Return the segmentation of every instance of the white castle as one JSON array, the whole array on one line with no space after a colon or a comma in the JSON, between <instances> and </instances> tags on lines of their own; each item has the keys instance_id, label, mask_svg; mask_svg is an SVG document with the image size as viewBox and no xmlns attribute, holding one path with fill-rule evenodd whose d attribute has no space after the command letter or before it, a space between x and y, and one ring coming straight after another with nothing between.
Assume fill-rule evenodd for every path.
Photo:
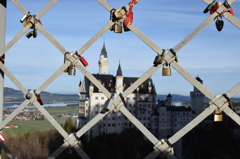
<instances>
[{"instance_id":1,"label":"white castle","mask_svg":"<svg viewBox=\"0 0 240 159\"><path fill-rule=\"evenodd\" d=\"M172 97L169 93L166 100L157 100L157 94L151 77L141 84L141 85L125 98L126 106L130 113L136 117L153 135L159 139L167 139L191 121L195 117L203 111L204 101L204 96L198 89L194 87L194 91L190 92L191 100L191 107L179 106L174 106L172 103ZM97 115L102 110L108 99L104 94L85 77L80 81L79 88L79 94L80 98L79 107L79 115L77 124L77 128L81 128ZM118 94L124 91L136 81L139 77L124 77L122 72L120 62L115 76L108 73L109 62L105 45L104 43L100 54L99 67L99 73L93 75L109 92ZM135 127L121 112L115 112L113 111L108 114L88 131L86 135L91 135L94 137L106 133L120 133L122 130ZM177 152L175 148L175 154L181 158L181 149L179 149L181 142L177 142L173 147L177 146ZM197 76L197 80L202 83L203 81Z\"/></svg>"}]
</instances>

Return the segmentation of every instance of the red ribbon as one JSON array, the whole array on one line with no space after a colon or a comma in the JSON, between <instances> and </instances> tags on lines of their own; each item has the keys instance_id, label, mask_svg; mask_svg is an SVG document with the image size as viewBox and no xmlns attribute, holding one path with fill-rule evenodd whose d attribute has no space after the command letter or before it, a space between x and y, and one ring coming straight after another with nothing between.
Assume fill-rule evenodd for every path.
<instances>
[{"instance_id":1,"label":"red ribbon","mask_svg":"<svg viewBox=\"0 0 240 159\"><path fill-rule=\"evenodd\" d=\"M124 24L127 26L131 25L133 21L133 11L132 10L133 6L139 1L133 0L127 4L130 6L129 11L130 12L126 13L126 17L124 21Z\"/></svg>"}]
</instances>

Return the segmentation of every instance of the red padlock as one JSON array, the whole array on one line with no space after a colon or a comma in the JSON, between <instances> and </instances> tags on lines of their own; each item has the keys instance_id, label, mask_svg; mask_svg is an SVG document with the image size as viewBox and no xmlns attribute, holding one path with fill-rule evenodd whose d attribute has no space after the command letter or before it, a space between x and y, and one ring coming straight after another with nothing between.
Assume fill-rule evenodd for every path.
<instances>
[{"instance_id":1,"label":"red padlock","mask_svg":"<svg viewBox=\"0 0 240 159\"><path fill-rule=\"evenodd\" d=\"M0 133L0 139L2 142L6 141L6 140L2 133Z\"/></svg>"},{"instance_id":2,"label":"red padlock","mask_svg":"<svg viewBox=\"0 0 240 159\"><path fill-rule=\"evenodd\" d=\"M73 152L73 150L69 148L66 150L66 153L71 155Z\"/></svg>"},{"instance_id":3,"label":"red padlock","mask_svg":"<svg viewBox=\"0 0 240 159\"><path fill-rule=\"evenodd\" d=\"M43 103L40 97L40 94L37 95L37 101L41 104L39 105L43 105Z\"/></svg>"},{"instance_id":4,"label":"red padlock","mask_svg":"<svg viewBox=\"0 0 240 159\"><path fill-rule=\"evenodd\" d=\"M39 20L36 22L39 23L42 25L41 21Z\"/></svg>"},{"instance_id":5,"label":"red padlock","mask_svg":"<svg viewBox=\"0 0 240 159\"><path fill-rule=\"evenodd\" d=\"M212 14L217 11L217 10L220 6L220 3L218 2L216 2L214 6L210 11L210 14Z\"/></svg>"},{"instance_id":6,"label":"red padlock","mask_svg":"<svg viewBox=\"0 0 240 159\"><path fill-rule=\"evenodd\" d=\"M84 57L80 57L79 59L85 67L88 66L88 62L86 61Z\"/></svg>"},{"instance_id":7,"label":"red padlock","mask_svg":"<svg viewBox=\"0 0 240 159\"><path fill-rule=\"evenodd\" d=\"M4 58L0 56L0 60L3 64L4 62Z\"/></svg>"},{"instance_id":8,"label":"red padlock","mask_svg":"<svg viewBox=\"0 0 240 159\"><path fill-rule=\"evenodd\" d=\"M234 16L234 13L232 8L231 8L227 11Z\"/></svg>"}]
</instances>

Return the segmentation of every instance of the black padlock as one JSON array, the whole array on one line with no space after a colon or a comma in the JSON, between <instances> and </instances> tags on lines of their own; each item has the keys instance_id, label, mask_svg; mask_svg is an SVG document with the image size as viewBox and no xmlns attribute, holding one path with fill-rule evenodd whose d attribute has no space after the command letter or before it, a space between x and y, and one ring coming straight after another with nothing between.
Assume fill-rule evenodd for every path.
<instances>
[{"instance_id":1,"label":"black padlock","mask_svg":"<svg viewBox=\"0 0 240 159\"><path fill-rule=\"evenodd\" d=\"M215 0L210 4L209 4L203 12L203 13L207 13L208 11L212 9L215 4Z\"/></svg>"},{"instance_id":2,"label":"black padlock","mask_svg":"<svg viewBox=\"0 0 240 159\"><path fill-rule=\"evenodd\" d=\"M220 19L217 19L215 23L216 25L217 30L220 31L222 30L224 25L224 21Z\"/></svg>"}]
</instances>

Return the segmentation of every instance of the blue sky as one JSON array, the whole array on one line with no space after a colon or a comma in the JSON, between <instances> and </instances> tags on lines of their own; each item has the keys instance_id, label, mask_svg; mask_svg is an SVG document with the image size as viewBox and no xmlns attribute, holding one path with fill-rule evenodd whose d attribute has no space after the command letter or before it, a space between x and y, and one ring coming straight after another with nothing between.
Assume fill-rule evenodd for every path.
<instances>
[{"instance_id":1,"label":"blue sky","mask_svg":"<svg viewBox=\"0 0 240 159\"><path fill-rule=\"evenodd\" d=\"M225 19L223 31L218 32L215 26L215 21L211 24L202 32L182 49L178 52L179 64L193 76L195 77L199 76L203 81L205 86L214 94L225 93L240 82L240 30ZM209 16L209 13L203 15L203 11L207 5L201 0L141 0L133 7L134 17L133 24L139 29L156 44L163 49L168 49L175 46ZM100 4L94 0L82 1L84 0L59 0L40 20L47 31L51 33L68 51L75 51L79 49L109 21L109 12ZM24 35L6 54L6 66L19 80L27 89L36 89L63 64L63 55L38 31L38 37L27 39ZM124 76L133 77L138 77L145 73L153 64L156 53L131 32L124 32L121 34L117 34L108 30L104 35L97 40L83 55L89 63L87 70L92 73L99 73L98 62L104 38L110 63L109 73L115 75L120 60ZM189 92L193 90L193 86L176 71L172 68L172 76L168 77L163 77L160 68L152 77L158 94L179 94L189 96ZM70 76L64 73L59 78L49 85L45 91L53 93L77 93L79 81L84 77L77 69L77 76ZM24 16L10 0L7 0L7 18L6 45L23 27L19 20ZM37 14L49 1L47 0L18 0L31 14ZM107 0L115 8L121 7L127 4L130 0ZM240 1L236 1L232 6L236 17L240 20ZM5 87L17 88L6 76ZM240 97L239 93L234 97Z\"/></svg>"}]
</instances>

